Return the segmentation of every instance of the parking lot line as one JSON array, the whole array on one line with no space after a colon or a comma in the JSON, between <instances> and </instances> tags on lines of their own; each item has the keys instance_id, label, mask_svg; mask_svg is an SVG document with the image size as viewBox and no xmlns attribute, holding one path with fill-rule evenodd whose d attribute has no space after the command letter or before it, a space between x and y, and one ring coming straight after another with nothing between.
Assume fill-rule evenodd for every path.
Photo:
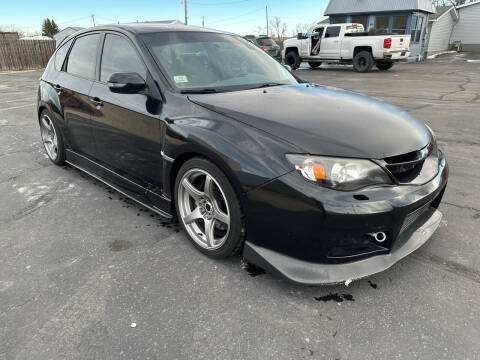
<instances>
[{"instance_id":1,"label":"parking lot line","mask_svg":"<svg viewBox=\"0 0 480 360\"><path fill-rule=\"evenodd\" d=\"M33 97L27 97L29 98L24 98L9 100L0 102L0 105L7 103L22 101L26 100L30 100L34 101L36 99Z\"/></svg>"},{"instance_id":2,"label":"parking lot line","mask_svg":"<svg viewBox=\"0 0 480 360\"><path fill-rule=\"evenodd\" d=\"M27 105L15 106L17 107L12 107L1 109L0 108L0 112L3 111L16 109L26 107L36 105L34 104L25 104Z\"/></svg>"}]
</instances>

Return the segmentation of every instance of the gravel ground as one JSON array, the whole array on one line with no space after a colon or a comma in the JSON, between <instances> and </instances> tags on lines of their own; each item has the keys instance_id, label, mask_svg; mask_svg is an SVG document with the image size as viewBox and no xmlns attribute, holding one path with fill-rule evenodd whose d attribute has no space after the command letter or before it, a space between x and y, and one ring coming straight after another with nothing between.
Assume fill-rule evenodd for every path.
<instances>
[{"instance_id":1,"label":"gravel ground","mask_svg":"<svg viewBox=\"0 0 480 360\"><path fill-rule=\"evenodd\" d=\"M477 156L480 152L480 64L466 61L469 55L445 55L424 63L397 65L389 71L357 74L348 66L323 66L314 70L302 69L295 72L302 78L319 83L365 93L392 103L410 112L433 128L449 160L451 175L447 191L440 209L445 214L440 228L425 246L387 271L346 286L303 287L291 285L268 274L258 274L242 269L240 257L218 262L207 258L194 249L179 228L76 170L52 165L44 154L34 113L36 88L41 71L0 74L0 264L0 359L387 359L397 358L446 359L480 359L480 353L480 194L480 170Z\"/></svg>"}]
</instances>

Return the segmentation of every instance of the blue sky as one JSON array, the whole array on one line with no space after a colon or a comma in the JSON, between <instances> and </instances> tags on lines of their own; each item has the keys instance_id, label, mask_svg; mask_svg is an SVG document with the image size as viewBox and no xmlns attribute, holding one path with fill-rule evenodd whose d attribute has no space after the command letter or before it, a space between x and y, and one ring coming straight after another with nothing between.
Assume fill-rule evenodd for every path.
<instances>
[{"instance_id":1,"label":"blue sky","mask_svg":"<svg viewBox=\"0 0 480 360\"><path fill-rule=\"evenodd\" d=\"M184 10L180 0L82 0L78 1L51 0L47 1L29 0L18 1L10 0L1 0L0 26L14 26L28 33L40 30L43 19L47 17L53 18L60 28L71 26L92 26L91 14L95 15L96 24L103 24L121 22L148 21L172 19L184 20ZM278 16L289 25L289 34L293 33L297 24L302 23L312 23L324 18L323 13L328 0L224 0L188 0L189 24L196 25L201 25L203 16L205 16L205 26L238 33L243 35L254 32L258 26L265 26L265 5L268 5L269 17Z\"/></svg>"}]
</instances>

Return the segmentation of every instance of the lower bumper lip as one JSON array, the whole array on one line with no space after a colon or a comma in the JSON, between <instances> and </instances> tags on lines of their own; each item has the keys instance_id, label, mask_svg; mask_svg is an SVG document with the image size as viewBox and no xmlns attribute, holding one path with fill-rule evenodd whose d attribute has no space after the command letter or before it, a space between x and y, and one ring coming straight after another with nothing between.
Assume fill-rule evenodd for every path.
<instances>
[{"instance_id":1,"label":"lower bumper lip","mask_svg":"<svg viewBox=\"0 0 480 360\"><path fill-rule=\"evenodd\" d=\"M307 285L318 285L338 283L365 277L381 272L389 268L399 261L419 248L429 239L438 227L442 218L442 212L432 208L424 219L424 222L416 228L404 233L398 238L395 246L390 253L376 256L361 260L349 263L337 264L322 264L303 261L253 244L247 241L244 248L244 254L245 258L270 272L275 273L293 283Z\"/></svg>"}]
</instances>

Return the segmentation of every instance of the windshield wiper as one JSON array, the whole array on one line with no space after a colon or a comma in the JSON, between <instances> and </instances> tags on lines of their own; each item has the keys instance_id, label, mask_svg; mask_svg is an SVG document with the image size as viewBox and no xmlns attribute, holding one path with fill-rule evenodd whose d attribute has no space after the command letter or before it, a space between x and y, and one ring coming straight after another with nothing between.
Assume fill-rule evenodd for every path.
<instances>
[{"instance_id":1,"label":"windshield wiper","mask_svg":"<svg viewBox=\"0 0 480 360\"><path fill-rule=\"evenodd\" d=\"M187 89L181 90L181 93L184 94L204 94L213 93L224 92L224 90L217 89L213 88L204 88L202 89Z\"/></svg>"},{"instance_id":2,"label":"windshield wiper","mask_svg":"<svg viewBox=\"0 0 480 360\"><path fill-rule=\"evenodd\" d=\"M272 87L276 86L287 85L282 83L268 82L270 83L264 83L254 87L252 87L252 89L259 88Z\"/></svg>"}]
</instances>

